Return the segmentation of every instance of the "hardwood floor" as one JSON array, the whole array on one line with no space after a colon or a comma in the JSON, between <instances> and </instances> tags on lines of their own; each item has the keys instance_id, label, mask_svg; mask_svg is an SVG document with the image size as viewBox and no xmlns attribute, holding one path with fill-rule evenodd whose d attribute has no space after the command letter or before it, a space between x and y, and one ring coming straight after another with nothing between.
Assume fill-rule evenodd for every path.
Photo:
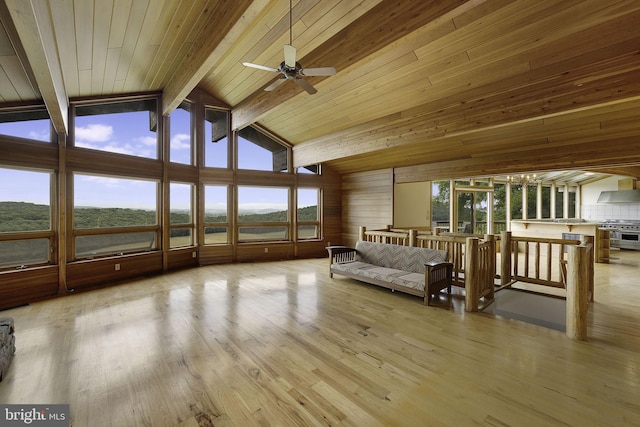
<instances>
[{"instance_id":1,"label":"hardwood floor","mask_svg":"<svg viewBox=\"0 0 640 427\"><path fill-rule=\"evenodd\" d=\"M176 272L90 292L81 293L0 312L15 319L17 352L6 378L0 384L0 403L69 403L73 426L300 426L315 425L386 426L455 426L478 425L503 426L619 426L640 424L640 253L622 252L608 265L596 266L596 302L589 307L589 341L571 341L563 332L491 315L464 313L462 295L441 298L439 307L425 307L420 299L339 277L329 280L327 259L210 266Z\"/></svg>"}]
</instances>

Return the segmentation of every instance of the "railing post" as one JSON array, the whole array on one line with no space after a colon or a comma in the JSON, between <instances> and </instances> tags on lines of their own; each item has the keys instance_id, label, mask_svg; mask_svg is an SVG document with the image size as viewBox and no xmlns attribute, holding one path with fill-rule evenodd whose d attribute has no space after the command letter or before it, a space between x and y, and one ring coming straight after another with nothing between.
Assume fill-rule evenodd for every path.
<instances>
[{"instance_id":1,"label":"railing post","mask_svg":"<svg viewBox=\"0 0 640 427\"><path fill-rule=\"evenodd\" d=\"M478 249L479 239L474 237L468 237L466 240L465 273L465 311L476 312L479 308L479 286L477 274L478 272L479 247Z\"/></svg>"},{"instance_id":2,"label":"railing post","mask_svg":"<svg viewBox=\"0 0 640 427\"><path fill-rule=\"evenodd\" d=\"M415 229L409 229L409 246L413 247L416 246L416 240L417 230Z\"/></svg>"},{"instance_id":3,"label":"railing post","mask_svg":"<svg viewBox=\"0 0 640 427\"><path fill-rule=\"evenodd\" d=\"M588 250L587 252L588 256L588 270L587 268L588 277L587 279L588 283L589 301L594 301L594 278L595 256L595 236L583 235L581 241L582 245L587 246Z\"/></svg>"},{"instance_id":4,"label":"railing post","mask_svg":"<svg viewBox=\"0 0 640 427\"><path fill-rule=\"evenodd\" d=\"M501 234L500 248L501 256L501 286L508 284L511 280L511 268L512 256L511 231L502 231Z\"/></svg>"},{"instance_id":5,"label":"railing post","mask_svg":"<svg viewBox=\"0 0 640 427\"><path fill-rule=\"evenodd\" d=\"M587 336L587 317L588 295L588 258L586 246L573 246L568 246L567 271L566 327L566 335L571 338L579 340L586 340Z\"/></svg>"},{"instance_id":6,"label":"railing post","mask_svg":"<svg viewBox=\"0 0 640 427\"><path fill-rule=\"evenodd\" d=\"M364 241L365 241L365 237L366 227L364 226L360 226L359 229L359 239L357 240Z\"/></svg>"},{"instance_id":7,"label":"railing post","mask_svg":"<svg viewBox=\"0 0 640 427\"><path fill-rule=\"evenodd\" d=\"M488 295L489 299L494 300L495 288L496 262L496 251L495 236L492 234L485 234L485 241L490 243L490 252L488 255L489 263L488 267L489 269L488 276L487 280L491 282L490 292Z\"/></svg>"}]
</instances>

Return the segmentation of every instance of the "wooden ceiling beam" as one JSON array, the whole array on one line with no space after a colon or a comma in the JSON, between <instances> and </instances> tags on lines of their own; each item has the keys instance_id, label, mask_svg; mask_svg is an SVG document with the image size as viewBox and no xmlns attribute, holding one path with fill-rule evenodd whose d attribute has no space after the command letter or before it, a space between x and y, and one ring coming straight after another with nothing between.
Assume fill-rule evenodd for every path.
<instances>
[{"instance_id":1,"label":"wooden ceiling beam","mask_svg":"<svg viewBox=\"0 0 640 427\"><path fill-rule=\"evenodd\" d=\"M403 167L394 169L397 183L405 182L482 176L505 175L519 173L524 170L538 172L564 170L590 170L599 172L610 173L615 170L625 170L629 167L640 164L640 140L636 137L612 138L585 143L580 141L574 141L561 146L553 146L546 150L542 150L535 148L519 152L506 153L500 156L475 156L468 158ZM610 147L616 147L615 151ZM638 169L628 169L630 171Z\"/></svg>"},{"instance_id":2,"label":"wooden ceiling beam","mask_svg":"<svg viewBox=\"0 0 640 427\"><path fill-rule=\"evenodd\" d=\"M309 67L333 66L340 72L384 47L437 19L452 19L473 7L485 2L482 0L458 0L428 1L399 0L394 2L381 2L347 27L337 33L299 61ZM272 109L303 92L297 85L283 85L271 92L258 91L240 103L232 112L232 128L237 130L257 121ZM328 77L314 77L308 79L311 84L317 84Z\"/></svg>"},{"instance_id":3,"label":"wooden ceiling beam","mask_svg":"<svg viewBox=\"0 0 640 427\"><path fill-rule=\"evenodd\" d=\"M205 76L214 70L216 64L232 46L239 36L251 26L254 20L268 4L268 0L225 0L212 3L211 7L202 11L211 17L204 19L205 25L201 30L198 38L192 45L187 55L188 61L182 64L163 90L163 102L162 109L163 115L169 115L188 95Z\"/></svg>"},{"instance_id":4,"label":"wooden ceiling beam","mask_svg":"<svg viewBox=\"0 0 640 427\"><path fill-rule=\"evenodd\" d=\"M25 53L28 63L22 65L27 69L31 69L38 89L46 106L55 130L59 134L68 134L68 107L69 103L66 91L56 43L56 39L48 2L36 0L5 0L5 4Z\"/></svg>"}]
</instances>

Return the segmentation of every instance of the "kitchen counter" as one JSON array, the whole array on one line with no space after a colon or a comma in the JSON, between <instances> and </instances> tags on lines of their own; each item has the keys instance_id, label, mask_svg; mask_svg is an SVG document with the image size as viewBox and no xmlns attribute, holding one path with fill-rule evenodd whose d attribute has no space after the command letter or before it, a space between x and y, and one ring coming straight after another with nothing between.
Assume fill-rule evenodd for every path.
<instances>
[{"instance_id":1,"label":"kitchen counter","mask_svg":"<svg viewBox=\"0 0 640 427\"><path fill-rule=\"evenodd\" d=\"M526 230L532 227L536 229L540 229L540 227L551 230L565 230L564 232L595 235L595 228L596 230L600 222L595 222L578 219L530 219L526 220L511 220L511 230L519 229L524 229ZM586 233L574 231L575 227L585 230L594 230L590 233ZM561 238L561 236L554 236L554 238ZM517 227L514 229L514 224Z\"/></svg>"}]
</instances>

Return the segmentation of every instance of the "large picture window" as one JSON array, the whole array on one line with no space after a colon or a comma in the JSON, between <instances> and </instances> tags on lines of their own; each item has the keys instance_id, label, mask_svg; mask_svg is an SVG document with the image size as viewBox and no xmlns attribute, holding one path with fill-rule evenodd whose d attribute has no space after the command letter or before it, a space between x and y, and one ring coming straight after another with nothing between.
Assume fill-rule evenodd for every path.
<instances>
[{"instance_id":1,"label":"large picture window","mask_svg":"<svg viewBox=\"0 0 640 427\"><path fill-rule=\"evenodd\" d=\"M158 159L158 138L157 134L158 124L157 103L155 99L142 100L92 105L77 106L75 110L74 139L74 146L153 159Z\"/></svg>"},{"instance_id":2,"label":"large picture window","mask_svg":"<svg viewBox=\"0 0 640 427\"><path fill-rule=\"evenodd\" d=\"M238 186L238 238L239 242L259 241L288 240L290 223L288 206L289 194L288 188L268 187L258 187Z\"/></svg>"},{"instance_id":3,"label":"large picture window","mask_svg":"<svg viewBox=\"0 0 640 427\"><path fill-rule=\"evenodd\" d=\"M206 185L204 188L204 244L225 244L229 242L228 233L228 209L227 205L228 195L228 187L221 185Z\"/></svg>"},{"instance_id":4,"label":"large picture window","mask_svg":"<svg viewBox=\"0 0 640 427\"><path fill-rule=\"evenodd\" d=\"M259 170L279 172L284 172L288 171L288 149L283 145L274 139L250 126L243 129L238 132L238 169Z\"/></svg>"},{"instance_id":5,"label":"large picture window","mask_svg":"<svg viewBox=\"0 0 640 427\"><path fill-rule=\"evenodd\" d=\"M75 245L74 258L92 258L98 256L153 250L158 248L159 223L158 218L158 181L114 177L97 175L75 174L73 183L74 187L73 197L74 205L73 214Z\"/></svg>"},{"instance_id":6,"label":"large picture window","mask_svg":"<svg viewBox=\"0 0 640 427\"><path fill-rule=\"evenodd\" d=\"M318 239L320 235L319 206L320 194L320 190L316 188L300 188L297 192L297 234L299 240Z\"/></svg>"},{"instance_id":7,"label":"large picture window","mask_svg":"<svg viewBox=\"0 0 640 427\"><path fill-rule=\"evenodd\" d=\"M170 248L193 246L193 227L192 202L193 184L170 183Z\"/></svg>"},{"instance_id":8,"label":"large picture window","mask_svg":"<svg viewBox=\"0 0 640 427\"><path fill-rule=\"evenodd\" d=\"M170 134L170 161L175 163L192 164L191 123L191 104L184 102L171 113L169 122Z\"/></svg>"},{"instance_id":9,"label":"large picture window","mask_svg":"<svg viewBox=\"0 0 640 427\"><path fill-rule=\"evenodd\" d=\"M35 171L4 168L0 168L0 268L35 265L49 263L54 236L52 224L51 189L53 173L46 171Z\"/></svg>"},{"instance_id":10,"label":"large picture window","mask_svg":"<svg viewBox=\"0 0 640 427\"><path fill-rule=\"evenodd\" d=\"M229 120L229 112L211 109L205 109L204 154L205 158L204 165L206 167L229 168L228 157L229 140L228 136Z\"/></svg>"},{"instance_id":11,"label":"large picture window","mask_svg":"<svg viewBox=\"0 0 640 427\"><path fill-rule=\"evenodd\" d=\"M0 135L4 135L17 137L44 142L54 142L51 140L55 139L55 133L51 131L51 124L47 110L43 108L44 109L21 111L16 111L0 113Z\"/></svg>"}]
</instances>

